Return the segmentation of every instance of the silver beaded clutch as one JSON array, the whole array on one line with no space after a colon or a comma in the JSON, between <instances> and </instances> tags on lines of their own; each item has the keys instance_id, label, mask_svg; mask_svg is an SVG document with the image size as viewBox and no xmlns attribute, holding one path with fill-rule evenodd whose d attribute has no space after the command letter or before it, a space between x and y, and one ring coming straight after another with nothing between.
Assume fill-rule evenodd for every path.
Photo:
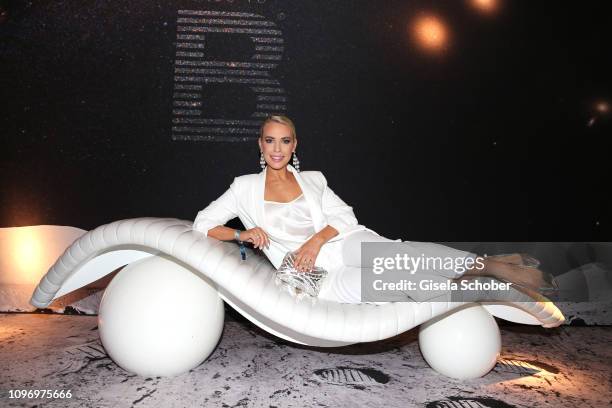
<instances>
[{"instance_id":1,"label":"silver beaded clutch","mask_svg":"<svg viewBox=\"0 0 612 408\"><path fill-rule=\"evenodd\" d=\"M277 286L281 285L291 294L301 299L305 295L315 298L318 296L323 280L329 274L325 269L316 266L310 271L298 271L294 265L296 254L290 251L285 256L278 270L276 271L275 282Z\"/></svg>"}]
</instances>

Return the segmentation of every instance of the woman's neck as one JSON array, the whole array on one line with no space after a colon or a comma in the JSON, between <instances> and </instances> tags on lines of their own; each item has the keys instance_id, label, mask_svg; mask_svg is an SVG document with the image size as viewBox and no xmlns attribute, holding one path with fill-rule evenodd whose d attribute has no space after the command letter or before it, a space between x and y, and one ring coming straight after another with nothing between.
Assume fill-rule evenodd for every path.
<instances>
[{"instance_id":1,"label":"woman's neck","mask_svg":"<svg viewBox=\"0 0 612 408\"><path fill-rule=\"evenodd\" d=\"M291 176L287 166L282 167L284 168L278 169L274 169L269 166L267 166L266 175L267 180L274 182L284 182L290 180Z\"/></svg>"}]
</instances>

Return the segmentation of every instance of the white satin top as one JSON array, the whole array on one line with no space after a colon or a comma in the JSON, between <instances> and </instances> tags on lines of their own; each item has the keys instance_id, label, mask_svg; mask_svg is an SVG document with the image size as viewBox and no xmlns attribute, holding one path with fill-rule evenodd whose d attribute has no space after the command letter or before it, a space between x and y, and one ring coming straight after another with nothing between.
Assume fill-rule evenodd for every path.
<instances>
[{"instance_id":1,"label":"white satin top","mask_svg":"<svg viewBox=\"0 0 612 408\"><path fill-rule=\"evenodd\" d=\"M290 202L284 203L264 200L264 214L266 221L266 231L271 241L271 245L278 246L281 252L294 251L303 245L316 232L307 201L302 193L300 196ZM319 293L318 298L336 301L339 297L335 288L339 273L343 266L342 247L342 240L328 242L323 245L315 261L315 266L321 267L328 272L328 277L324 279Z\"/></svg>"},{"instance_id":2,"label":"white satin top","mask_svg":"<svg viewBox=\"0 0 612 408\"><path fill-rule=\"evenodd\" d=\"M292 251L297 249L315 233L314 225L308 205L303 194L293 200L286 203L264 200L264 208L267 227L266 231L271 239L286 248L287 251Z\"/></svg>"}]
</instances>

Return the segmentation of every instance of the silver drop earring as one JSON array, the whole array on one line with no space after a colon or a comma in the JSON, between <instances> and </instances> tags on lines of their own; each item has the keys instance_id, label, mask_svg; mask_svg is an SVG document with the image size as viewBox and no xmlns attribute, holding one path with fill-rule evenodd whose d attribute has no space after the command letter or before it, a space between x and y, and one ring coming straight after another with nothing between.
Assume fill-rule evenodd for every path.
<instances>
[{"instance_id":1,"label":"silver drop earring","mask_svg":"<svg viewBox=\"0 0 612 408\"><path fill-rule=\"evenodd\" d=\"M293 155L293 165L297 171L298 172L300 172L300 163L294 150Z\"/></svg>"},{"instance_id":2,"label":"silver drop earring","mask_svg":"<svg viewBox=\"0 0 612 408\"><path fill-rule=\"evenodd\" d=\"M266 166L266 162L265 161L263 152L261 152L260 159L260 165L263 170Z\"/></svg>"}]
</instances>

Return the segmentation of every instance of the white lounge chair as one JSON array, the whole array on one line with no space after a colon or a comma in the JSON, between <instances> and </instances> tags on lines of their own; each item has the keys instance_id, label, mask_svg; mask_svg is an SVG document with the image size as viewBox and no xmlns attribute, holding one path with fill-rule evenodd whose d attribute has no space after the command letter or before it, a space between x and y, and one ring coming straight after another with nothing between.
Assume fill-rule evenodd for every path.
<instances>
[{"instance_id":1,"label":"white lounge chair","mask_svg":"<svg viewBox=\"0 0 612 408\"><path fill-rule=\"evenodd\" d=\"M192 229L192 222L173 218L155 218L148 217L121 220L97 227L81 236L68 248L43 277L34 292L30 304L40 308L47 307L53 300L97 280L120 267L143 258L163 254L183 266L203 276L216 291L219 297L253 323L272 334L289 341L310 346L331 347L381 340L397 335L470 302L393 302L385 304L344 304L321 299L315 302L300 301L274 284L274 268L266 258L249 250L246 261L241 261L236 243L218 241ZM515 290L507 302L480 302L492 315L511 321L526 324L554 326L562 324L565 320L560 310L545 298L535 299Z\"/></svg>"}]
</instances>

